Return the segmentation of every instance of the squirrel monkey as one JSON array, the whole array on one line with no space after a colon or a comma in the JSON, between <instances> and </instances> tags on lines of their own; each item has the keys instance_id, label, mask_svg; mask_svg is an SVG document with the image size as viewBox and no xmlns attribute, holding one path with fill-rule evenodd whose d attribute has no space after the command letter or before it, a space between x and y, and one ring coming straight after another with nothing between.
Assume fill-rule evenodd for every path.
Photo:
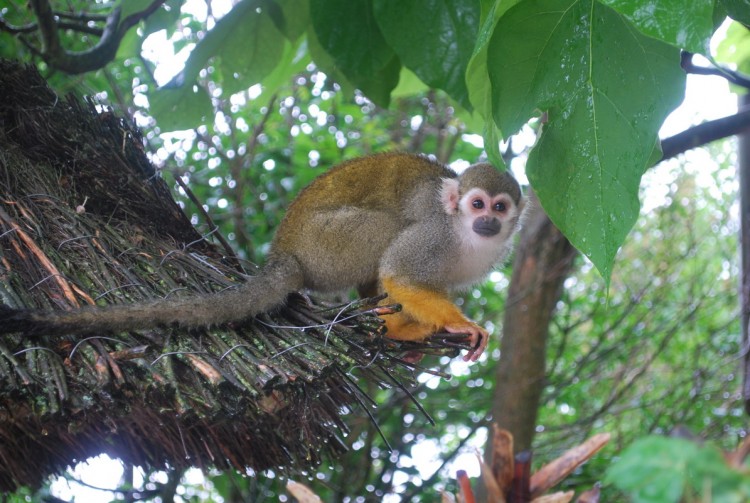
<instances>
[{"instance_id":1,"label":"squirrel monkey","mask_svg":"<svg viewBox=\"0 0 750 503\"><path fill-rule=\"evenodd\" d=\"M266 266L235 289L216 294L100 308L88 307L72 311L15 310L0 306L0 334L24 331L37 334L84 333L141 329L162 325L203 326L243 320L282 304L289 293L304 288L325 292L357 288L361 295L373 295L381 291L388 293L387 303L401 303L403 311L384 317L389 338L401 340L422 340L439 330L468 334L472 348L464 358L475 362L487 346L488 332L466 318L448 298L448 291L468 286L482 279L493 267L507 258L525 202L516 179L486 163L472 165L460 176L446 166L422 156L388 153L346 161L317 178L292 202L273 239Z\"/></svg>"}]
</instances>

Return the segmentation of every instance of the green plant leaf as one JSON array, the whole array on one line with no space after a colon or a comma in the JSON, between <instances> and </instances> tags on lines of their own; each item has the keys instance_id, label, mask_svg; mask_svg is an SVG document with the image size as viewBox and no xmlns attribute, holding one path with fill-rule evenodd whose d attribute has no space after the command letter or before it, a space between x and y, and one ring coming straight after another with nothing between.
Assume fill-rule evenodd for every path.
<instances>
[{"instance_id":1,"label":"green plant leaf","mask_svg":"<svg viewBox=\"0 0 750 503\"><path fill-rule=\"evenodd\" d=\"M473 108L479 112L481 116L487 119L491 118L492 89L488 78L487 61L487 49L491 37L499 20L506 11L521 0L509 0L511 1L497 2L493 3L479 31L473 53L468 64L466 76L468 95Z\"/></svg>"},{"instance_id":2,"label":"green plant leaf","mask_svg":"<svg viewBox=\"0 0 750 503\"><path fill-rule=\"evenodd\" d=\"M654 436L650 436L638 440L624 450L619 458L607 471L605 483L611 483L629 495L634 503L670 503L679 501L688 482L689 473L687 468L690 459L698 453L698 446L687 440Z\"/></svg>"},{"instance_id":3,"label":"green plant leaf","mask_svg":"<svg viewBox=\"0 0 750 503\"><path fill-rule=\"evenodd\" d=\"M502 137L502 133L496 125L492 116L492 89L489 78L487 64L487 49L492 35L499 20L506 11L521 0L512 0L503 2L493 2L491 6L487 7L487 2L483 2L483 9L488 9L479 32L473 53L468 64L466 73L467 91L471 105L484 120L483 136L485 148L489 159L494 164L502 159L499 149L499 141Z\"/></svg>"},{"instance_id":4,"label":"green plant leaf","mask_svg":"<svg viewBox=\"0 0 750 503\"><path fill-rule=\"evenodd\" d=\"M123 0L118 4L121 9L120 14L120 21L124 20L129 16L136 13L140 12L146 9L152 2L151 0Z\"/></svg>"},{"instance_id":5,"label":"green plant leaf","mask_svg":"<svg viewBox=\"0 0 750 503\"><path fill-rule=\"evenodd\" d=\"M310 23L309 12L309 4L308 0L274 0L280 6L283 17L283 26L277 26L291 42L296 42L303 33L305 33Z\"/></svg>"},{"instance_id":6,"label":"green plant leaf","mask_svg":"<svg viewBox=\"0 0 750 503\"><path fill-rule=\"evenodd\" d=\"M146 18L144 22L143 34L144 38L149 34L162 30L167 30L168 39L174 31L181 14L180 7L183 0L169 0L158 9L151 15Z\"/></svg>"},{"instance_id":7,"label":"green plant leaf","mask_svg":"<svg viewBox=\"0 0 750 503\"><path fill-rule=\"evenodd\" d=\"M721 3L724 7L728 15L733 19L750 27L750 0L721 0Z\"/></svg>"},{"instance_id":8,"label":"green plant leaf","mask_svg":"<svg viewBox=\"0 0 750 503\"><path fill-rule=\"evenodd\" d=\"M388 107L391 90L397 86L400 66L394 52L386 42L375 20L371 2L367 0L310 0L310 15L318 43L332 58L335 68L323 67L324 71L340 70L348 80L367 94L369 98L384 107Z\"/></svg>"},{"instance_id":9,"label":"green plant leaf","mask_svg":"<svg viewBox=\"0 0 750 503\"><path fill-rule=\"evenodd\" d=\"M214 113L208 93L201 86L183 86L175 88L162 88L157 90L149 96L150 105L149 112L156 120L162 132L190 129L211 119Z\"/></svg>"},{"instance_id":10,"label":"green plant leaf","mask_svg":"<svg viewBox=\"0 0 750 503\"><path fill-rule=\"evenodd\" d=\"M361 82L357 86L367 97L375 103L383 107L388 107L390 103L391 93L398 85L402 66L398 57L394 55L387 65L370 78Z\"/></svg>"},{"instance_id":11,"label":"green plant leaf","mask_svg":"<svg viewBox=\"0 0 750 503\"><path fill-rule=\"evenodd\" d=\"M293 44L286 40L283 41L283 53L280 59L280 63L275 67L271 73L262 80L263 91L257 99L263 102L269 100L271 95L278 92L280 88L288 85L294 75L304 70L310 60L304 38Z\"/></svg>"},{"instance_id":12,"label":"green plant leaf","mask_svg":"<svg viewBox=\"0 0 750 503\"><path fill-rule=\"evenodd\" d=\"M428 88L423 81L407 68L403 67L400 72L399 81L397 87L393 90L391 94L393 98L412 96L418 93L425 92L429 89Z\"/></svg>"},{"instance_id":13,"label":"green plant leaf","mask_svg":"<svg viewBox=\"0 0 750 503\"><path fill-rule=\"evenodd\" d=\"M354 91L355 86L350 82L338 68L332 56L323 48L318 40L314 30L311 26L307 33L307 46L310 54L317 67L325 71L327 75L340 85L342 89L347 95L351 95Z\"/></svg>"},{"instance_id":14,"label":"green plant leaf","mask_svg":"<svg viewBox=\"0 0 750 503\"><path fill-rule=\"evenodd\" d=\"M592 0L526 0L509 9L497 24L488 49L488 65L492 91L494 119L505 135L514 133L532 116L544 110L547 116L541 137L529 156L526 173L544 208L551 219L579 250L591 259L608 282L616 253L636 219L639 211L638 191L641 177L649 163L660 126L668 113L680 103L684 92L684 74L679 67L679 51L663 42L644 36L615 11Z\"/></svg>"},{"instance_id":15,"label":"green plant leaf","mask_svg":"<svg viewBox=\"0 0 750 503\"><path fill-rule=\"evenodd\" d=\"M275 69L285 50L285 38L277 28L267 11L270 5L261 0L243 0L221 19L216 24L195 47L189 57L182 72L165 89L155 93L152 114L159 119L159 124L164 130L183 129L197 126L209 115L210 101L203 91L193 91L193 86L201 70L207 66L210 59L216 56L217 76L223 78L219 82L223 90L230 94L247 88L261 81ZM180 107L198 106L195 110L180 110Z\"/></svg>"},{"instance_id":16,"label":"green plant leaf","mask_svg":"<svg viewBox=\"0 0 750 503\"><path fill-rule=\"evenodd\" d=\"M723 62L728 62L735 63L739 71L743 73L750 73L750 30L738 22L732 22L727 30L726 37L718 44L716 57ZM747 89L731 86L735 92L746 92Z\"/></svg>"},{"instance_id":17,"label":"green plant leaf","mask_svg":"<svg viewBox=\"0 0 750 503\"><path fill-rule=\"evenodd\" d=\"M401 0L380 0L374 4L375 18L387 42L395 51L403 65L410 69L428 86L442 89L467 109L471 107L466 86L465 75L468 62L472 54L480 18L480 6L478 0L425 0L418 2L405 2Z\"/></svg>"},{"instance_id":18,"label":"green plant leaf","mask_svg":"<svg viewBox=\"0 0 750 503\"><path fill-rule=\"evenodd\" d=\"M710 54L709 42L714 30L713 14L714 8L714 0L598 0L618 11L634 24L641 32L682 49L706 55Z\"/></svg>"},{"instance_id":19,"label":"green plant leaf","mask_svg":"<svg viewBox=\"0 0 750 503\"><path fill-rule=\"evenodd\" d=\"M491 164L498 168L507 169L505 162L500 151L499 144L502 138L493 120L490 119L485 121L485 127L483 132L484 146L485 151Z\"/></svg>"},{"instance_id":20,"label":"green plant leaf","mask_svg":"<svg viewBox=\"0 0 750 503\"><path fill-rule=\"evenodd\" d=\"M656 436L650 436L638 440L624 450L620 458L607 471L605 482L613 484L629 495L632 501L646 503L667 503L680 501L683 497L690 501L710 501L716 503L745 503L750 497L750 477L746 472L729 467L721 451L712 445L701 445L689 440Z\"/></svg>"},{"instance_id":21,"label":"green plant leaf","mask_svg":"<svg viewBox=\"0 0 750 503\"><path fill-rule=\"evenodd\" d=\"M240 21L233 25L231 39L224 38L224 43L219 44L215 54L220 60L218 66L222 70L223 80L220 85L229 94L245 89L259 82L271 73L278 64L284 51L286 40L282 33L278 30L271 17L261 12L245 12Z\"/></svg>"},{"instance_id":22,"label":"green plant leaf","mask_svg":"<svg viewBox=\"0 0 750 503\"><path fill-rule=\"evenodd\" d=\"M116 53L115 59L121 61L131 57L137 57L140 53L143 40L138 34L137 30L133 29L127 31L121 40Z\"/></svg>"},{"instance_id":23,"label":"green plant leaf","mask_svg":"<svg viewBox=\"0 0 750 503\"><path fill-rule=\"evenodd\" d=\"M733 469L727 464L721 451L712 445L706 445L700 447L697 453L689 459L689 483L694 493L702 497L702 501L710 501L714 503L744 503L750 500L750 476L746 473Z\"/></svg>"}]
</instances>

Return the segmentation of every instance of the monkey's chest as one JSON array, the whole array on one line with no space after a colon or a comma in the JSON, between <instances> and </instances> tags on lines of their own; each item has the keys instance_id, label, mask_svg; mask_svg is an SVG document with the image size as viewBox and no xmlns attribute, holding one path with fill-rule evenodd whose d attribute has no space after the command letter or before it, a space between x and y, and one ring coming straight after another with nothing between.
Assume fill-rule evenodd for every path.
<instances>
[{"instance_id":1,"label":"monkey's chest","mask_svg":"<svg viewBox=\"0 0 750 503\"><path fill-rule=\"evenodd\" d=\"M458 289L467 288L483 280L486 276L497 264L503 260L505 253L502 247L498 247L496 243L489 242L485 244L479 243L466 244L462 246L462 252L451 265L447 271L447 278L453 288Z\"/></svg>"}]
</instances>

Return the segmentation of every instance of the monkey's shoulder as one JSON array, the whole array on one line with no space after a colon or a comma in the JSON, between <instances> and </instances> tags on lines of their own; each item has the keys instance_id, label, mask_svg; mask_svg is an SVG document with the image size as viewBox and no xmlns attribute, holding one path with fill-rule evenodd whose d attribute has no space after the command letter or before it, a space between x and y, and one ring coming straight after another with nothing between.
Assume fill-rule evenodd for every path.
<instances>
[{"instance_id":1,"label":"monkey's shoulder","mask_svg":"<svg viewBox=\"0 0 750 503\"><path fill-rule=\"evenodd\" d=\"M322 177L331 178L354 176L359 177L367 175L395 176L405 180L429 177L457 177L456 173L446 165L424 155L398 152L385 152L347 160L335 166Z\"/></svg>"},{"instance_id":2,"label":"monkey's shoulder","mask_svg":"<svg viewBox=\"0 0 750 503\"><path fill-rule=\"evenodd\" d=\"M302 206L306 208L329 208L347 206L398 211L406 206L413 207L410 201L416 194L429 193L428 198L432 197L443 178L455 178L456 174L448 167L421 155L397 153L385 153L349 160L336 166L316 179L300 193L290 209L294 212L294 206Z\"/></svg>"}]
</instances>

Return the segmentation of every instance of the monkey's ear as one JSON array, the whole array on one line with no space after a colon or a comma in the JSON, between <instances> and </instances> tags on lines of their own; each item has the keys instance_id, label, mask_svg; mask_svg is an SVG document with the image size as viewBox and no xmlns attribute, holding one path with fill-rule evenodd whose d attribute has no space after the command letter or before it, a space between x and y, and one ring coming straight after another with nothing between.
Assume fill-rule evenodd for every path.
<instances>
[{"instance_id":1,"label":"monkey's ear","mask_svg":"<svg viewBox=\"0 0 750 503\"><path fill-rule=\"evenodd\" d=\"M460 198L459 191L459 182L457 179L447 178L442 178L442 186L440 192L441 201L447 214L452 215L458 213L458 206Z\"/></svg>"}]
</instances>

